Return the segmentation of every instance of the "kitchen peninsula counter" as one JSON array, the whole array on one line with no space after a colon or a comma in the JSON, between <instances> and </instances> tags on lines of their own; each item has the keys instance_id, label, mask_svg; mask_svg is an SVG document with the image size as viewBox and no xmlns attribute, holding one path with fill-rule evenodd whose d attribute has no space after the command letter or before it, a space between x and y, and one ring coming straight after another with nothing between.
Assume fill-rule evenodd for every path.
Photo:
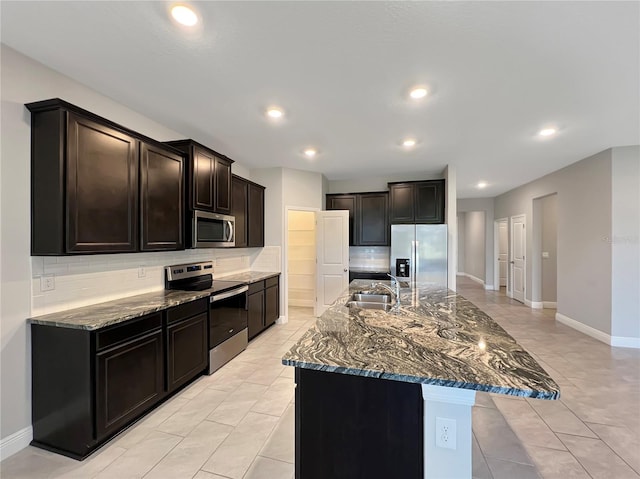
<instances>
[{"instance_id":1,"label":"kitchen peninsula counter","mask_svg":"<svg viewBox=\"0 0 640 479\"><path fill-rule=\"evenodd\" d=\"M354 292L371 289L371 281L356 280L291 348L282 359L283 364L295 367L296 395L296 479L400 477L407 479L470 479L472 474L472 444L471 417L476 391L552 400L560 397L559 387L529 353L525 350L497 323L463 296L447 289L419 283L401 291L401 306L399 312L345 307Z\"/></svg>"}]
</instances>

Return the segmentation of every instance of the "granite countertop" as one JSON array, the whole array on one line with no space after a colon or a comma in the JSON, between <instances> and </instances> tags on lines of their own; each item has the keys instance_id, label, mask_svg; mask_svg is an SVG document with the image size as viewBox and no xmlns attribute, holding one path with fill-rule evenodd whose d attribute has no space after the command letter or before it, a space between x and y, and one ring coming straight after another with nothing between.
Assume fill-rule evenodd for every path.
<instances>
[{"instance_id":1,"label":"granite countertop","mask_svg":"<svg viewBox=\"0 0 640 479\"><path fill-rule=\"evenodd\" d=\"M248 284L263 280L275 276L282 274L278 272L264 272L251 271L247 272L234 274L227 276L216 278L217 279L243 282Z\"/></svg>"},{"instance_id":2,"label":"granite countertop","mask_svg":"<svg viewBox=\"0 0 640 479\"><path fill-rule=\"evenodd\" d=\"M211 290L195 291L167 291L163 290L124 298L45 315L29 318L27 323L88 330L95 330L169 308L198 299L207 297L211 294Z\"/></svg>"},{"instance_id":3,"label":"granite countertop","mask_svg":"<svg viewBox=\"0 0 640 479\"><path fill-rule=\"evenodd\" d=\"M521 347L504 329L467 299L451 290L420 284L401 291L401 309L396 313L356 308L351 309L344 306L353 292L370 288L371 281L355 280L350 286L285 355L281 361L285 365L330 372L483 391L518 396L546 399L557 399L560 395L559 387L530 354Z\"/></svg>"}]
</instances>

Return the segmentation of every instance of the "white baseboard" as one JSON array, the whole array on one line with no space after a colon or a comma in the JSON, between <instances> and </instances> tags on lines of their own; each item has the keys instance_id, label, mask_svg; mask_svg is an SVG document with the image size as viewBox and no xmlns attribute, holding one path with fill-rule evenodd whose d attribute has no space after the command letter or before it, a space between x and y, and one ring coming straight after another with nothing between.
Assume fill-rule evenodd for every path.
<instances>
[{"instance_id":1,"label":"white baseboard","mask_svg":"<svg viewBox=\"0 0 640 479\"><path fill-rule=\"evenodd\" d=\"M486 289L484 290L495 290L494 286L492 285L485 284L484 288Z\"/></svg>"},{"instance_id":2,"label":"white baseboard","mask_svg":"<svg viewBox=\"0 0 640 479\"><path fill-rule=\"evenodd\" d=\"M560 313L556 313L556 320L564 324L585 334L614 347L622 347L640 349L640 338L634 337L611 336L608 334L568 317Z\"/></svg>"},{"instance_id":3,"label":"white baseboard","mask_svg":"<svg viewBox=\"0 0 640 479\"><path fill-rule=\"evenodd\" d=\"M276 324L284 324L288 322L288 318L286 316L282 315L276 320Z\"/></svg>"},{"instance_id":4,"label":"white baseboard","mask_svg":"<svg viewBox=\"0 0 640 479\"><path fill-rule=\"evenodd\" d=\"M29 426L0 440L0 460L3 460L18 452L29 445L33 438L33 431L31 426Z\"/></svg>"},{"instance_id":5,"label":"white baseboard","mask_svg":"<svg viewBox=\"0 0 640 479\"><path fill-rule=\"evenodd\" d=\"M463 276L468 278L474 281L484 285L485 283L484 281L470 274L466 273L457 273L457 276Z\"/></svg>"},{"instance_id":6,"label":"white baseboard","mask_svg":"<svg viewBox=\"0 0 640 479\"><path fill-rule=\"evenodd\" d=\"M640 349L640 338L634 337L629 337L611 336L611 340L610 345L616 347L620 347Z\"/></svg>"},{"instance_id":7,"label":"white baseboard","mask_svg":"<svg viewBox=\"0 0 640 479\"><path fill-rule=\"evenodd\" d=\"M506 292L506 296L510 298L513 298L512 292L511 291L507 289Z\"/></svg>"},{"instance_id":8,"label":"white baseboard","mask_svg":"<svg viewBox=\"0 0 640 479\"><path fill-rule=\"evenodd\" d=\"M543 301L543 308L546 309L557 309L557 302Z\"/></svg>"},{"instance_id":9,"label":"white baseboard","mask_svg":"<svg viewBox=\"0 0 640 479\"><path fill-rule=\"evenodd\" d=\"M528 306L533 309L543 309L543 302L539 301L531 301L525 298L524 300L524 304L527 306Z\"/></svg>"}]
</instances>

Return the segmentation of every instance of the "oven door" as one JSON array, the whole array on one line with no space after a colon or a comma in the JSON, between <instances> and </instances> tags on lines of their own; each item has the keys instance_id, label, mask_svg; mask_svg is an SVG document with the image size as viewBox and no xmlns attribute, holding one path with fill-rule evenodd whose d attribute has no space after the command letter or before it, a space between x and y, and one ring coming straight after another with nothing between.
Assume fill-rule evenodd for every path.
<instances>
[{"instance_id":1,"label":"oven door","mask_svg":"<svg viewBox=\"0 0 640 479\"><path fill-rule=\"evenodd\" d=\"M194 211L192 219L192 247L196 248L211 247L231 247L235 246L235 219L233 216L223 215L199 211Z\"/></svg>"},{"instance_id":2,"label":"oven door","mask_svg":"<svg viewBox=\"0 0 640 479\"><path fill-rule=\"evenodd\" d=\"M214 295L210 297L210 306L209 349L212 349L239 333L247 329L247 319L248 315L247 300L247 296L248 286L245 285L238 288L218 294Z\"/></svg>"}]
</instances>

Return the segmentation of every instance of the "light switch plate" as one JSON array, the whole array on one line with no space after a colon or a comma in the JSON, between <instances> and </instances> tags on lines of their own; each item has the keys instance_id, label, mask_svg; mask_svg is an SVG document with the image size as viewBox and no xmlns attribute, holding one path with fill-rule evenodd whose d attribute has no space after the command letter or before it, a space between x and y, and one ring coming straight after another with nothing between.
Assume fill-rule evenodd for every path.
<instances>
[{"instance_id":1,"label":"light switch plate","mask_svg":"<svg viewBox=\"0 0 640 479\"><path fill-rule=\"evenodd\" d=\"M542 252L542 258L549 258L549 252L548 252L544 251L546 252Z\"/></svg>"}]
</instances>

